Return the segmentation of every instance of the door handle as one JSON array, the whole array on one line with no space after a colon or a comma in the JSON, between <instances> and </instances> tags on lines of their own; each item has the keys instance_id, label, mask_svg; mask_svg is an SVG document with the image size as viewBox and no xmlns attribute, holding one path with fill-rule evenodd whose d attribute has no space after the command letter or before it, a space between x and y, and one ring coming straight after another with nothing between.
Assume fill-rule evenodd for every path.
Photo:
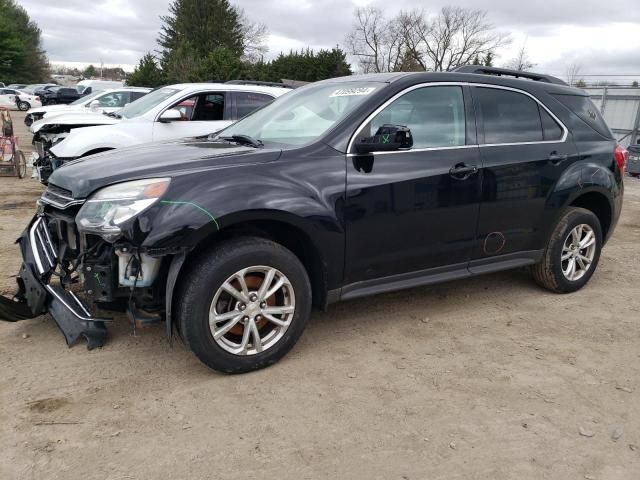
<instances>
[{"instance_id":1,"label":"door handle","mask_svg":"<svg viewBox=\"0 0 640 480\"><path fill-rule=\"evenodd\" d=\"M558 165L568 159L568 155L564 154L565 155L558 154L558 152L554 151L549 155L549 161L554 165Z\"/></svg>"},{"instance_id":2,"label":"door handle","mask_svg":"<svg viewBox=\"0 0 640 480\"><path fill-rule=\"evenodd\" d=\"M458 180L466 180L471 176L478 173L479 169L476 165L468 166L464 163L460 163L452 167L449 172L452 177Z\"/></svg>"}]
</instances>

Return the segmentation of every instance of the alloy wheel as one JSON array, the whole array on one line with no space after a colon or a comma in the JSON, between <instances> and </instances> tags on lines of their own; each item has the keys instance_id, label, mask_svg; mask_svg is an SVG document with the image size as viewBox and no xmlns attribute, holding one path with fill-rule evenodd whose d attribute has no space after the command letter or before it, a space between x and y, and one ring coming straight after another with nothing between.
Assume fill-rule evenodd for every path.
<instances>
[{"instance_id":1,"label":"alloy wheel","mask_svg":"<svg viewBox=\"0 0 640 480\"><path fill-rule=\"evenodd\" d=\"M562 271L565 277L571 281L576 281L583 277L590 269L594 259L596 251L596 236L592 227L586 224L580 224L573 228L564 241L561 260L562 264Z\"/></svg>"},{"instance_id":2,"label":"alloy wheel","mask_svg":"<svg viewBox=\"0 0 640 480\"><path fill-rule=\"evenodd\" d=\"M292 321L295 310L295 294L292 284L282 272L269 266L251 266L238 271L225 280L215 293L209 312L209 325L214 341L227 352L237 355L253 355L261 353L272 347L284 336Z\"/></svg>"}]
</instances>

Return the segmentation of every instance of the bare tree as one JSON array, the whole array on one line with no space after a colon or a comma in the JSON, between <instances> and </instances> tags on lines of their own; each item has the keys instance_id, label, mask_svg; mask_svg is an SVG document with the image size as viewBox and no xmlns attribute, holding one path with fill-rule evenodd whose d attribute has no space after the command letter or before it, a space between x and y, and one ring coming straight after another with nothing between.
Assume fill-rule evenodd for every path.
<instances>
[{"instance_id":1,"label":"bare tree","mask_svg":"<svg viewBox=\"0 0 640 480\"><path fill-rule=\"evenodd\" d=\"M250 62L256 62L260 60L269 49L265 43L269 34L269 30L265 24L255 22L250 19L242 8L236 7L238 18L241 28L242 39L244 55L244 59Z\"/></svg>"},{"instance_id":2,"label":"bare tree","mask_svg":"<svg viewBox=\"0 0 640 480\"><path fill-rule=\"evenodd\" d=\"M444 71L449 71L466 64L471 64L475 58L485 56L508 44L510 40L508 34L496 31L493 25L487 19L487 11L457 7L444 7L436 15L429 15L425 10L416 9L400 14L399 21L403 35L403 42L409 53L425 70Z\"/></svg>"},{"instance_id":3,"label":"bare tree","mask_svg":"<svg viewBox=\"0 0 640 480\"><path fill-rule=\"evenodd\" d=\"M580 74L582 69L582 65L577 62L573 62L568 64L566 68L566 72L565 76L569 85L575 85L580 79Z\"/></svg>"},{"instance_id":4,"label":"bare tree","mask_svg":"<svg viewBox=\"0 0 640 480\"><path fill-rule=\"evenodd\" d=\"M531 62L526 47L527 40L525 39L518 52L517 56L508 62L505 66L511 69L521 71L525 71L530 69L536 66L536 64Z\"/></svg>"},{"instance_id":5,"label":"bare tree","mask_svg":"<svg viewBox=\"0 0 640 480\"><path fill-rule=\"evenodd\" d=\"M358 58L360 68L363 73L373 73L388 72L397 70L403 56L403 45L402 32L396 19L386 19L381 9L374 7L360 7L355 10L353 29L346 39L349 53Z\"/></svg>"}]
</instances>

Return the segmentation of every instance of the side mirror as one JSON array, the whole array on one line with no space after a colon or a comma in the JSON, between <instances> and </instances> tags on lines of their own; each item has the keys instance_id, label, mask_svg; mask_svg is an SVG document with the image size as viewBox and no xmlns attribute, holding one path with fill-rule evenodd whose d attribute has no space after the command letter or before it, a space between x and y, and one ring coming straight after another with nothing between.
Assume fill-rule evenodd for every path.
<instances>
[{"instance_id":1,"label":"side mirror","mask_svg":"<svg viewBox=\"0 0 640 480\"><path fill-rule=\"evenodd\" d=\"M169 109L164 112L163 112L159 118L159 121L163 123L169 123L174 121L178 121L182 119L182 115L180 111L176 109Z\"/></svg>"},{"instance_id":2,"label":"side mirror","mask_svg":"<svg viewBox=\"0 0 640 480\"><path fill-rule=\"evenodd\" d=\"M89 108L94 109L98 109L100 106L100 101L98 100L94 100L89 103Z\"/></svg>"},{"instance_id":3,"label":"side mirror","mask_svg":"<svg viewBox=\"0 0 640 480\"><path fill-rule=\"evenodd\" d=\"M410 129L405 126L388 124L384 124L379 128L374 136L361 139L361 141L355 144L355 148L358 153L365 154L373 152L392 151L405 150L410 149L413 145L413 138Z\"/></svg>"}]
</instances>

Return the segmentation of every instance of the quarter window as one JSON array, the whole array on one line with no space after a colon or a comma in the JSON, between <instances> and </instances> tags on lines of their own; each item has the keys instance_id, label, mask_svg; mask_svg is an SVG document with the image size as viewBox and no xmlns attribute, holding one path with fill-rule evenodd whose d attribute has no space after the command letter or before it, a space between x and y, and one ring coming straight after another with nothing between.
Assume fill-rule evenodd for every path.
<instances>
[{"instance_id":1,"label":"quarter window","mask_svg":"<svg viewBox=\"0 0 640 480\"><path fill-rule=\"evenodd\" d=\"M363 130L362 136L372 136L384 124L404 125L410 128L413 136L414 144L413 149L461 146L465 144L466 132L466 123L462 88L457 86L444 86L440 87L425 87L414 90L400 97L386 107L372 119L368 127Z\"/></svg>"},{"instance_id":2,"label":"quarter window","mask_svg":"<svg viewBox=\"0 0 640 480\"><path fill-rule=\"evenodd\" d=\"M535 142L543 140L543 133L540 115L537 102L523 94L511 91L491 88L475 88L475 95L479 108L479 114L484 126L484 144L491 144Z\"/></svg>"},{"instance_id":3,"label":"quarter window","mask_svg":"<svg viewBox=\"0 0 640 480\"><path fill-rule=\"evenodd\" d=\"M563 134L563 130L558 124L549 114L544 108L539 107L540 114L542 119L543 135L545 141L558 141L562 139Z\"/></svg>"}]
</instances>

